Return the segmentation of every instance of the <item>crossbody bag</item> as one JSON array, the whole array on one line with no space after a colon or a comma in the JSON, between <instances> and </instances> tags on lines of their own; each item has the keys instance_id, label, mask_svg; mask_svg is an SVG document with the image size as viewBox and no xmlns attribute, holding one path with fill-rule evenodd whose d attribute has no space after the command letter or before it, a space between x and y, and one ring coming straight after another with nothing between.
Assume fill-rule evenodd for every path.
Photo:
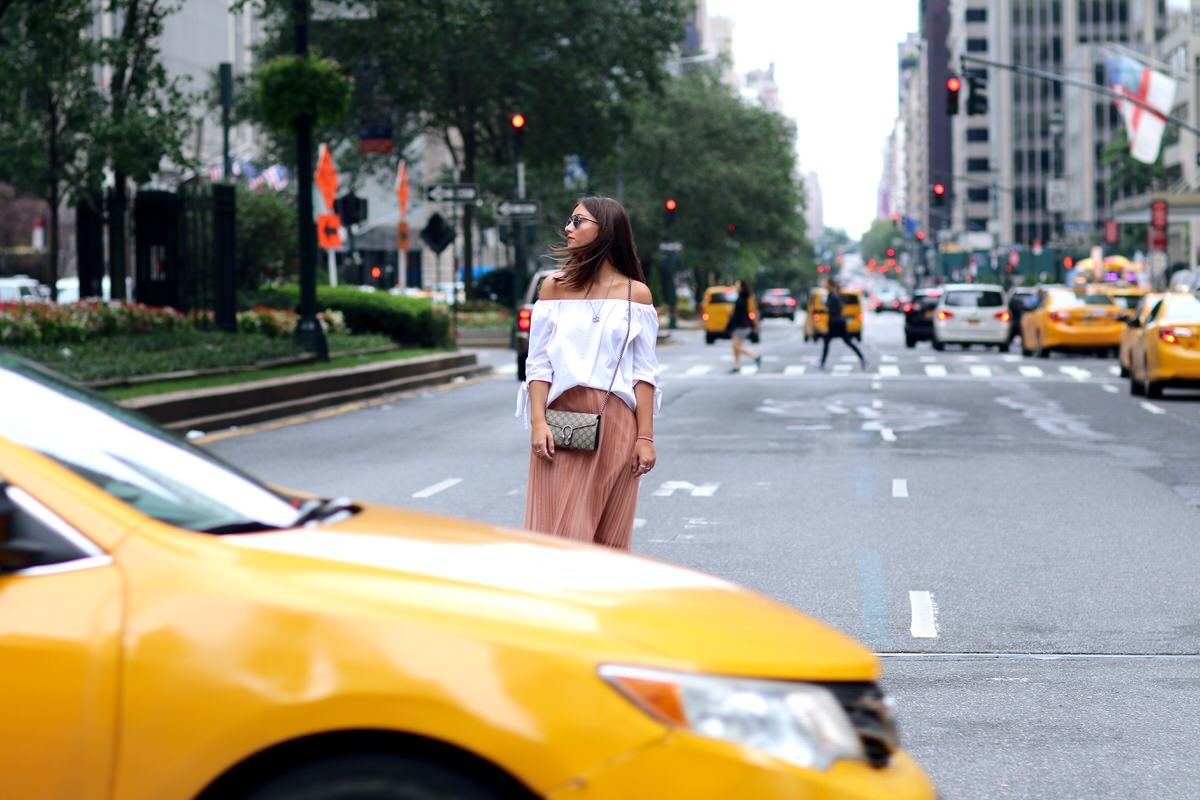
<instances>
[{"instance_id":1,"label":"crossbody bag","mask_svg":"<svg viewBox=\"0 0 1200 800\"><path fill-rule=\"evenodd\" d=\"M589 451L597 451L600 440L600 430L601 420L612 391L630 337L632 320L632 280L628 285L627 330L625 338L608 390L605 395L598 413L576 412L546 409L546 421L551 430L555 448Z\"/></svg>"}]
</instances>

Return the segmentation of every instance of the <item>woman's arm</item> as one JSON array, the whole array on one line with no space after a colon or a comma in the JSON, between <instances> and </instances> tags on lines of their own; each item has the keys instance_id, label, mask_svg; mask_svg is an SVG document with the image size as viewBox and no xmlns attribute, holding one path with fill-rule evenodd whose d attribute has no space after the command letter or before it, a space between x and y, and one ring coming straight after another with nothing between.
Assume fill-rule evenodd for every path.
<instances>
[{"instance_id":1,"label":"woman's arm","mask_svg":"<svg viewBox=\"0 0 1200 800\"><path fill-rule=\"evenodd\" d=\"M653 440L653 420L655 385L645 381L638 381L633 388L637 404L636 413L637 433L631 461L631 469L634 475L643 474L653 468L656 462L656 453Z\"/></svg>"},{"instance_id":2,"label":"woman's arm","mask_svg":"<svg viewBox=\"0 0 1200 800\"><path fill-rule=\"evenodd\" d=\"M530 410L531 446L535 454L549 461L553 461L554 449L553 436L546 420L546 411L548 395L551 383L544 381L531 379L528 383Z\"/></svg>"}]
</instances>

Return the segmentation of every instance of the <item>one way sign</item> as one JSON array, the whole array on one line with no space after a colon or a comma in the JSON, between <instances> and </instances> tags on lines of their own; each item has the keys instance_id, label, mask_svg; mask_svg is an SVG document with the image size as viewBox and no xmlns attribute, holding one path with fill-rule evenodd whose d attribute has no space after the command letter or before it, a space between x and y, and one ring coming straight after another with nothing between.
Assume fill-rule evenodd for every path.
<instances>
[{"instance_id":1,"label":"one way sign","mask_svg":"<svg viewBox=\"0 0 1200 800\"><path fill-rule=\"evenodd\" d=\"M534 217L538 216L540 209L539 204L533 200L525 200L504 200L497 204L496 208L496 212L499 216L512 218L517 217Z\"/></svg>"},{"instance_id":2,"label":"one way sign","mask_svg":"<svg viewBox=\"0 0 1200 800\"><path fill-rule=\"evenodd\" d=\"M472 183L463 184L439 184L429 187L426 193L427 199L432 202L475 203L479 198L479 185Z\"/></svg>"}]
</instances>

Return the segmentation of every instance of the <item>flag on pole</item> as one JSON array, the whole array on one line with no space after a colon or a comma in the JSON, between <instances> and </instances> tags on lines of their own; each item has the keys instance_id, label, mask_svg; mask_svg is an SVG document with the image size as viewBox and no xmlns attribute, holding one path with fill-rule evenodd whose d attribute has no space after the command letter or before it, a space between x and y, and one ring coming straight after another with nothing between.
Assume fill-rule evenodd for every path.
<instances>
[{"instance_id":1,"label":"flag on pole","mask_svg":"<svg viewBox=\"0 0 1200 800\"><path fill-rule=\"evenodd\" d=\"M399 206L401 219L405 219L409 200L409 190L406 167L406 163L403 159L399 162L395 185L395 190Z\"/></svg>"},{"instance_id":2,"label":"flag on pole","mask_svg":"<svg viewBox=\"0 0 1200 800\"><path fill-rule=\"evenodd\" d=\"M1167 75L1157 71L1127 56L1121 55L1106 59L1107 79L1111 89L1127 97L1138 100L1154 108L1156 113L1136 104L1120 99L1114 101L1124 120L1132 157L1141 162L1151 164L1157 161L1165 124L1164 115L1169 113L1174 102L1175 81Z\"/></svg>"}]
</instances>

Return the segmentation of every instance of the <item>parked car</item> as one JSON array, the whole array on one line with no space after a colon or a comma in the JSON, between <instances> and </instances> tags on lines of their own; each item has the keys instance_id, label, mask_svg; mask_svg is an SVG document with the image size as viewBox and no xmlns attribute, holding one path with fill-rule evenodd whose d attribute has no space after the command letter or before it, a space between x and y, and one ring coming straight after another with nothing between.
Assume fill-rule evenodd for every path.
<instances>
[{"instance_id":1,"label":"parked car","mask_svg":"<svg viewBox=\"0 0 1200 800\"><path fill-rule=\"evenodd\" d=\"M1200 388L1200 294L1188 291L1173 291L1164 294L1155 304L1146 318L1144 325L1134 320L1129 323L1139 331L1132 341L1129 373L1131 394L1153 398L1161 397L1165 388Z\"/></svg>"},{"instance_id":2,"label":"parked car","mask_svg":"<svg viewBox=\"0 0 1200 800\"><path fill-rule=\"evenodd\" d=\"M1095 352L1102 355L1118 353L1121 335L1127 316L1126 310L1107 295L1098 293L1084 294L1065 287L1050 286L1041 291L1037 305L1024 314L1021 325L1022 352L1027 355L1034 354L1047 359L1053 350Z\"/></svg>"},{"instance_id":3,"label":"parked car","mask_svg":"<svg viewBox=\"0 0 1200 800\"><path fill-rule=\"evenodd\" d=\"M21 275L0 277L0 302L50 302L51 296L49 288L32 277Z\"/></svg>"},{"instance_id":4,"label":"parked car","mask_svg":"<svg viewBox=\"0 0 1200 800\"><path fill-rule=\"evenodd\" d=\"M542 283L546 278L561 270L557 267L540 268L535 272L528 285L525 292L522 305L519 309L515 321L514 344L516 353L517 379L523 382L526 377L526 361L528 356L529 336L533 307L537 300Z\"/></svg>"},{"instance_id":5,"label":"parked car","mask_svg":"<svg viewBox=\"0 0 1200 800\"><path fill-rule=\"evenodd\" d=\"M266 485L140 416L25 360L0 352L0 662L3 666L5 746L0 751L4 798L201 798L239 800L458 798L521 800L575 797L684 799L838 797L933 800L929 778L899 746L892 708L880 685L881 662L871 651L810 617L715 577L596 546L485 524L339 499L300 496Z\"/></svg>"},{"instance_id":6,"label":"parked car","mask_svg":"<svg viewBox=\"0 0 1200 800\"><path fill-rule=\"evenodd\" d=\"M905 317L905 343L908 348L914 348L919 341L931 341L933 337L933 322L937 304L942 293L942 289L932 288L916 290L911 300L903 306L903 310Z\"/></svg>"},{"instance_id":7,"label":"parked car","mask_svg":"<svg viewBox=\"0 0 1200 800\"><path fill-rule=\"evenodd\" d=\"M967 283L963 284L950 284L943 286L934 314L932 344L934 349L940 351L948 344L956 344L966 347L975 344L997 347L1001 352L1008 352L1010 345L1010 312L1005 306L1003 289L1000 285Z\"/></svg>"},{"instance_id":8,"label":"parked car","mask_svg":"<svg viewBox=\"0 0 1200 800\"><path fill-rule=\"evenodd\" d=\"M816 341L828 333L828 320L824 300L827 293L825 288L816 287L811 290L807 298L804 334L804 341ZM864 303L864 295L862 289L842 289L840 293L843 300L843 313L847 326L847 331L850 338L861 341Z\"/></svg>"},{"instance_id":9,"label":"parked car","mask_svg":"<svg viewBox=\"0 0 1200 800\"><path fill-rule=\"evenodd\" d=\"M759 307L763 318L771 317L775 318L784 317L794 322L797 303L790 290L785 288L775 288L765 291L759 301Z\"/></svg>"},{"instance_id":10,"label":"parked car","mask_svg":"<svg viewBox=\"0 0 1200 800\"><path fill-rule=\"evenodd\" d=\"M712 344L718 339L727 339L731 336L727 329L738 295L738 287L731 285L721 285L707 287L702 303L701 318L704 324L706 344ZM758 320L758 304L752 293L749 298L749 313L751 320ZM751 334L750 341L757 344L760 340L760 331L757 327Z\"/></svg>"}]
</instances>

